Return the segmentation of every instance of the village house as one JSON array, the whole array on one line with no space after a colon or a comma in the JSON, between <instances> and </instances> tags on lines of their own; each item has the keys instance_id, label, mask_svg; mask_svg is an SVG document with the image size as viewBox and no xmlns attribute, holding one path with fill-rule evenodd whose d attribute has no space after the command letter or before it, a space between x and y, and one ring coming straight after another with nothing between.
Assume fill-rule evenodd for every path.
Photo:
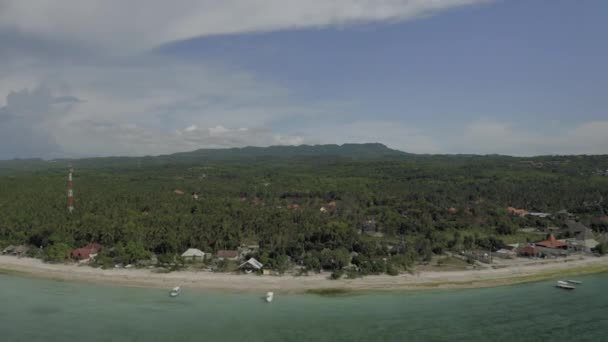
<instances>
[{"instance_id":1,"label":"village house","mask_svg":"<svg viewBox=\"0 0 608 342\"><path fill-rule=\"evenodd\" d=\"M6 254L10 255L19 256L17 257L25 256L29 250L29 247L28 247L24 245L20 245L16 246L10 245L5 248L2 252L2 254Z\"/></svg>"},{"instance_id":2,"label":"village house","mask_svg":"<svg viewBox=\"0 0 608 342\"><path fill-rule=\"evenodd\" d=\"M180 255L184 258L184 260L195 262L193 261L204 261L206 253L198 249L194 248L190 248Z\"/></svg>"},{"instance_id":3,"label":"village house","mask_svg":"<svg viewBox=\"0 0 608 342\"><path fill-rule=\"evenodd\" d=\"M493 254L497 257L505 259L512 259L516 258L517 254L514 250L503 248L502 248L498 250Z\"/></svg>"},{"instance_id":4,"label":"village house","mask_svg":"<svg viewBox=\"0 0 608 342\"><path fill-rule=\"evenodd\" d=\"M536 247L532 246L524 246L526 247L519 248L517 251L518 255L524 257L538 257L540 256L540 252Z\"/></svg>"},{"instance_id":5,"label":"village house","mask_svg":"<svg viewBox=\"0 0 608 342\"><path fill-rule=\"evenodd\" d=\"M250 258L239 266L239 270L246 272L246 273L257 272L261 271L264 265L254 258Z\"/></svg>"},{"instance_id":6,"label":"village house","mask_svg":"<svg viewBox=\"0 0 608 342\"><path fill-rule=\"evenodd\" d=\"M179 195L184 195L185 193L184 191L177 189L174 191L174 194Z\"/></svg>"},{"instance_id":7,"label":"village house","mask_svg":"<svg viewBox=\"0 0 608 342\"><path fill-rule=\"evenodd\" d=\"M73 250L70 254L73 259L81 260L85 260L90 259L96 257L98 253L102 250L102 246L100 244L96 243L89 243L84 247Z\"/></svg>"},{"instance_id":8,"label":"village house","mask_svg":"<svg viewBox=\"0 0 608 342\"><path fill-rule=\"evenodd\" d=\"M228 260L237 261L239 258L239 254L238 250L219 250L216 255L216 257L220 260Z\"/></svg>"},{"instance_id":9,"label":"village house","mask_svg":"<svg viewBox=\"0 0 608 342\"><path fill-rule=\"evenodd\" d=\"M584 240L593 238L593 231L582 223L570 220L566 222L567 229L566 227L566 235L569 237L575 238L579 240Z\"/></svg>"},{"instance_id":10,"label":"village house","mask_svg":"<svg viewBox=\"0 0 608 342\"><path fill-rule=\"evenodd\" d=\"M523 217L529 214L529 212L528 211L524 209L520 209L509 206L508 208L507 206L507 212L512 215L517 215Z\"/></svg>"}]
</instances>

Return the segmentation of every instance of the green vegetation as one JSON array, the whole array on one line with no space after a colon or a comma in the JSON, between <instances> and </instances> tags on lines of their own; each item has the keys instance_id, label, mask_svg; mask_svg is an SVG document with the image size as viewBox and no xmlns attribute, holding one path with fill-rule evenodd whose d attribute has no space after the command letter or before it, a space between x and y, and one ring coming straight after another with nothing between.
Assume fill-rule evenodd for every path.
<instances>
[{"instance_id":1,"label":"green vegetation","mask_svg":"<svg viewBox=\"0 0 608 342\"><path fill-rule=\"evenodd\" d=\"M396 274L421 261L431 262L434 255L471 248L496 249L506 243L544 238L540 235L520 232L520 228L562 226L568 217L559 214L544 218L510 216L506 206L553 213L565 208L597 232L608 232L608 222L597 219L608 210L608 178L600 174L608 168L608 156L578 156L519 158L500 156L476 156L412 155L388 149L378 144L361 145L255 148L198 151L167 156L134 158L104 158L46 161L0 161L0 245L27 244L42 248L45 260L63 261L71 248L81 247L90 242L98 242L106 247L98 257L98 264L108 266L114 263L133 264L156 253L159 264L179 267L184 263L175 257L191 246L207 252L236 248L243 243L259 243L260 249L251 255L280 273L298 265L303 273L324 270L349 277L382 273ZM66 209L67 168L70 163L75 167L74 184L76 210L70 215ZM368 219L376 225L369 235L360 233ZM217 266L218 271L231 271L236 266L226 262ZM199 193L198 201L189 196L193 192ZM174 194L175 189L184 190L185 195Z\"/></svg>"}]
</instances>

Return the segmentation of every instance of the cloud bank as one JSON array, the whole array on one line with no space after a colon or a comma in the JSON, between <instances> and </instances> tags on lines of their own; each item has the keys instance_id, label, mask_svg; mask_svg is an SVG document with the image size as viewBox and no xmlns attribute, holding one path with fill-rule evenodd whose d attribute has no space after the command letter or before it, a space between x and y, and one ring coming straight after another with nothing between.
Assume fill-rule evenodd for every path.
<instances>
[{"instance_id":1,"label":"cloud bank","mask_svg":"<svg viewBox=\"0 0 608 342\"><path fill-rule=\"evenodd\" d=\"M283 0L196 0L162 1L136 0L127 1L111 0L0 0L0 28L8 28L48 40L64 41L86 45L93 44L125 50L144 49L179 40L211 35L226 34L350 25L369 22L410 20L458 7L486 2L487 0Z\"/></svg>"}]
</instances>

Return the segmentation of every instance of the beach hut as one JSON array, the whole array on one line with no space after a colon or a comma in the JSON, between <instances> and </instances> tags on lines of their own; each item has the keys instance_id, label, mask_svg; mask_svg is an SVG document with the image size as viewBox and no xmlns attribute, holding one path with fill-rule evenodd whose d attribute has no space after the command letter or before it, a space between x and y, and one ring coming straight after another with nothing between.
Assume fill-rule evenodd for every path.
<instances>
[{"instance_id":1,"label":"beach hut","mask_svg":"<svg viewBox=\"0 0 608 342\"><path fill-rule=\"evenodd\" d=\"M198 249L194 248L189 248L181 255L185 260L194 261L203 261L205 258L205 253Z\"/></svg>"},{"instance_id":2,"label":"beach hut","mask_svg":"<svg viewBox=\"0 0 608 342\"><path fill-rule=\"evenodd\" d=\"M262 270L263 266L264 265L254 258L250 258L250 259L240 265L239 264L239 269L241 269L241 270L249 273L254 271L258 271Z\"/></svg>"}]
</instances>

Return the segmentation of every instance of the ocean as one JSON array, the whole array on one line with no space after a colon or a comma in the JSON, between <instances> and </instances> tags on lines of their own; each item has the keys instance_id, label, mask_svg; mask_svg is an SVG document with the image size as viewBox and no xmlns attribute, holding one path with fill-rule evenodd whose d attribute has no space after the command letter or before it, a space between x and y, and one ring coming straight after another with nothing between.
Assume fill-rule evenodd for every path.
<instances>
[{"instance_id":1,"label":"ocean","mask_svg":"<svg viewBox=\"0 0 608 342\"><path fill-rule=\"evenodd\" d=\"M362 294L328 297L313 295L277 295L270 305L262 300L263 294L231 294L184 289L179 297L169 298L168 290L130 288L46 280L0 274L0 342L71 341L180 341L468 341L608 341L608 274L577 277L584 282L574 292L554 288L554 281L482 289L446 290L381 294Z\"/></svg>"}]
</instances>

